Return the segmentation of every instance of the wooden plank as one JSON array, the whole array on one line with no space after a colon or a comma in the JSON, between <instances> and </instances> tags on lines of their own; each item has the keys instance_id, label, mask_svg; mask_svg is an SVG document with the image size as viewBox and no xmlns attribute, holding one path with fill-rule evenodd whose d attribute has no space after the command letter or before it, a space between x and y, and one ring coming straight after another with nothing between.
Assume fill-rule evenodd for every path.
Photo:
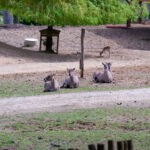
<instances>
[{"instance_id":1,"label":"wooden plank","mask_svg":"<svg viewBox=\"0 0 150 150\"><path fill-rule=\"evenodd\" d=\"M84 41L85 33L85 29L81 29L81 54L80 63L81 75L80 75L82 79L84 76Z\"/></svg>"}]
</instances>

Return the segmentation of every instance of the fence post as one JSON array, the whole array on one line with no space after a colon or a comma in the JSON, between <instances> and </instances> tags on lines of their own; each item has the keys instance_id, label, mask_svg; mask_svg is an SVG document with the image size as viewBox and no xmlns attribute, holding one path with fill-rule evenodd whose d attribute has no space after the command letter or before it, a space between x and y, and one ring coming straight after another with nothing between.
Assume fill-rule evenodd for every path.
<instances>
[{"instance_id":1,"label":"fence post","mask_svg":"<svg viewBox=\"0 0 150 150\"><path fill-rule=\"evenodd\" d=\"M124 141L124 150L128 150L128 145L127 141Z\"/></svg>"},{"instance_id":2,"label":"fence post","mask_svg":"<svg viewBox=\"0 0 150 150\"><path fill-rule=\"evenodd\" d=\"M124 150L124 143L122 141L118 141L117 144L117 150Z\"/></svg>"},{"instance_id":3,"label":"fence post","mask_svg":"<svg viewBox=\"0 0 150 150\"><path fill-rule=\"evenodd\" d=\"M81 74L81 78L85 77L84 76L84 41L85 33L85 29L81 29L81 53L80 64Z\"/></svg>"},{"instance_id":4,"label":"fence post","mask_svg":"<svg viewBox=\"0 0 150 150\"><path fill-rule=\"evenodd\" d=\"M90 144L92 145L88 145L88 149L91 150L96 150L96 148L94 144Z\"/></svg>"},{"instance_id":5,"label":"fence post","mask_svg":"<svg viewBox=\"0 0 150 150\"><path fill-rule=\"evenodd\" d=\"M71 149L67 149L70 150L78 150L80 149L69 148Z\"/></svg>"},{"instance_id":6,"label":"fence post","mask_svg":"<svg viewBox=\"0 0 150 150\"><path fill-rule=\"evenodd\" d=\"M109 140L108 143L108 150L114 150L114 142L111 140Z\"/></svg>"},{"instance_id":7,"label":"fence post","mask_svg":"<svg viewBox=\"0 0 150 150\"><path fill-rule=\"evenodd\" d=\"M127 141L128 145L128 150L134 150L133 145L133 144L132 140L129 140Z\"/></svg>"},{"instance_id":8,"label":"fence post","mask_svg":"<svg viewBox=\"0 0 150 150\"><path fill-rule=\"evenodd\" d=\"M97 150L105 150L105 145L103 144L97 144Z\"/></svg>"}]
</instances>

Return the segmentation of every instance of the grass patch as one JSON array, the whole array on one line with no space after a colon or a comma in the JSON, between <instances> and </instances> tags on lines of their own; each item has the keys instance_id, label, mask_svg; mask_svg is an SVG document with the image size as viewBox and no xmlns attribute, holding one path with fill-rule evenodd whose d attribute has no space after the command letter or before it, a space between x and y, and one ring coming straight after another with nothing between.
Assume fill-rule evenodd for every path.
<instances>
[{"instance_id":1,"label":"grass patch","mask_svg":"<svg viewBox=\"0 0 150 150\"><path fill-rule=\"evenodd\" d=\"M82 86L78 88L74 89L61 89L60 91L54 92L48 92L44 93L43 90L44 90L43 85L44 84L34 82L34 83L29 81L25 82L17 82L19 83L13 82L4 82L0 81L0 98L11 97L29 96L40 95L54 94L69 93L84 92L101 91L118 90L131 89L140 88L142 87L118 87L120 86L112 87L89 87L91 86L86 87ZM142 86L145 87L145 88L150 86Z\"/></svg>"},{"instance_id":2,"label":"grass patch","mask_svg":"<svg viewBox=\"0 0 150 150\"><path fill-rule=\"evenodd\" d=\"M25 150L32 149L39 150L43 149L46 150L50 149L54 150L59 148L58 147L51 147L51 144L56 144L60 145L59 149L60 148L78 148L83 150L86 149L88 144L93 143L105 142L109 139L118 140L124 140L133 139L135 147L135 149L141 150L149 150L150 144L150 136L149 132L150 126L150 108L143 108L145 109L137 108L104 108L100 109L95 109L79 110L71 112L63 113L40 113L23 115L11 116L0 116L0 148L7 148L21 150Z\"/></svg>"}]
</instances>

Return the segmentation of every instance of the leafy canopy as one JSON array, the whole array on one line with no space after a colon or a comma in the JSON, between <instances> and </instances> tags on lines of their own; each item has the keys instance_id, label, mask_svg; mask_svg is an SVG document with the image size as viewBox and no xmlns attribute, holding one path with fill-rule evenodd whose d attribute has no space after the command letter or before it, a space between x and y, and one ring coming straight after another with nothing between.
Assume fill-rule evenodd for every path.
<instances>
[{"instance_id":1,"label":"leafy canopy","mask_svg":"<svg viewBox=\"0 0 150 150\"><path fill-rule=\"evenodd\" d=\"M132 19L136 19L137 17L137 9L139 9L139 7L137 1L133 1L132 5L128 5L128 3L124 0L71 0L0 0L0 6L5 9L9 9L8 10L19 18L29 22L33 21L37 24L53 26L62 26L69 25L73 26L84 25L92 25L107 24L111 24L124 23L127 19L131 18Z\"/></svg>"}]
</instances>

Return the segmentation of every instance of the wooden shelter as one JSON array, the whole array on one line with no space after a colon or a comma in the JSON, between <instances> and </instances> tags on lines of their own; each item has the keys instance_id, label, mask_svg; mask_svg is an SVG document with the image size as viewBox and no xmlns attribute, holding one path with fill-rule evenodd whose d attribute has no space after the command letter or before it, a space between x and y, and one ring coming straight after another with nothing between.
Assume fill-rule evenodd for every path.
<instances>
[{"instance_id":1,"label":"wooden shelter","mask_svg":"<svg viewBox=\"0 0 150 150\"><path fill-rule=\"evenodd\" d=\"M43 41L43 37L47 37L45 38L50 37L57 37L57 45L56 52L58 55L59 43L59 38L60 30L58 30L52 29L54 30L42 29L44 30L40 30L40 44L39 51L41 51L42 41Z\"/></svg>"}]
</instances>

